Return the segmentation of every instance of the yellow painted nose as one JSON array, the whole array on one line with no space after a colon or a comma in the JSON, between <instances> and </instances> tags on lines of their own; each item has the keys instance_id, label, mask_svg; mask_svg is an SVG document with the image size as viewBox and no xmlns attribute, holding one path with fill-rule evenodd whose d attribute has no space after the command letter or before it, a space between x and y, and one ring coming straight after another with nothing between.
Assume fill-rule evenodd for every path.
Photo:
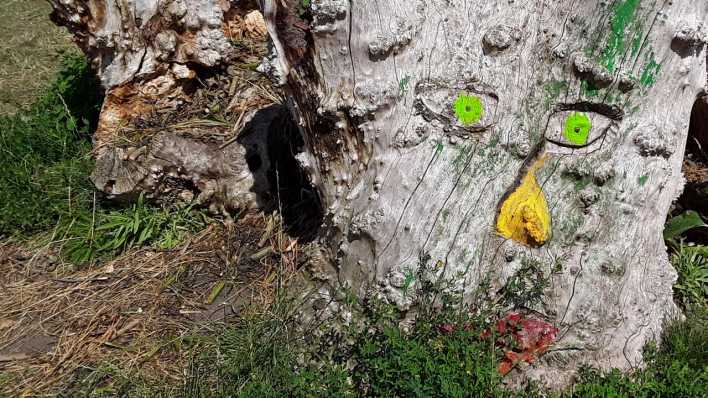
<instances>
[{"instance_id":1,"label":"yellow painted nose","mask_svg":"<svg viewBox=\"0 0 708 398\"><path fill-rule=\"evenodd\" d=\"M537 181L535 173L545 163L546 157L541 157L529 168L520 185L513 193L509 195L502 205L497 220L497 229L500 235L526 245L535 247L542 246L549 238L551 230L551 219L546 198Z\"/></svg>"}]
</instances>

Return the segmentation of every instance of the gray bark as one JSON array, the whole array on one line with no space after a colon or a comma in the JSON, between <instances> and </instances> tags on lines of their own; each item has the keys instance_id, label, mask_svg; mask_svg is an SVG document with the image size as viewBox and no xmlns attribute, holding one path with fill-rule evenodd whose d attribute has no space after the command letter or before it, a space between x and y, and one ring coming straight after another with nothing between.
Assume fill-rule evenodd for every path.
<instances>
[{"instance_id":1,"label":"gray bark","mask_svg":"<svg viewBox=\"0 0 708 398\"><path fill-rule=\"evenodd\" d=\"M415 296L406 293L428 280L448 280L447 291L474 300L481 289L506 310L514 309L498 293L508 292L526 264L537 265L530 282L544 288L540 302L525 309L554 323L561 330L551 352L528 374L545 378L548 384L563 382L580 363L628 369L642 364L641 349L647 341L658 338L664 321L678 313L671 294L676 275L668 260L661 233L670 204L683 189L681 166L692 104L706 84L705 28L708 5L693 1L527 1L523 2L312 0L312 22L307 29L283 22L293 18L293 4L278 6L278 16L270 15L269 23L278 27L273 40L285 47L278 55L309 151L302 159L320 190L329 222L331 257L335 259L340 281L362 294L376 292L403 309L415 308ZM501 237L496 225L502 202L541 156L548 158L536 175L549 206L552 226L550 237L538 248ZM564 118L573 112L585 112L594 124L585 148L568 148L561 133ZM473 126L465 127L456 121L451 108L461 91L478 96L487 114ZM293 30L308 39L299 42ZM411 288L410 274L417 276Z\"/></svg>"},{"instance_id":2,"label":"gray bark","mask_svg":"<svg viewBox=\"0 0 708 398\"><path fill-rule=\"evenodd\" d=\"M305 139L306 151L298 157L319 192L327 215L322 237L336 276L320 293L328 297L333 289L350 288L360 296L376 295L415 313L417 291L429 282L439 282L447 293L473 303L494 302L499 313L522 310L547 320L561 329L552 350L525 375L563 384L580 364L628 369L642 364L641 350L645 343L659 336L664 321L679 314L671 296L676 274L668 261L661 233L669 206L683 188L681 166L692 104L706 84L705 28L708 5L691 0L541 1L484 2L480 1L314 0L306 11L297 0L265 0L261 3L274 50L261 67L287 90L291 108ZM125 88L133 97L136 83L167 81L167 92L178 89L188 66L213 67L229 63L234 50L224 38L233 5L215 0L171 1L73 1L55 1L56 19L70 26L96 67L110 94ZM526 243L503 237L496 223L503 204L530 172L536 177L550 212L551 228L546 238ZM565 118L580 112L593 121L587 143L575 148L562 133ZM457 120L452 107L462 92L476 97L484 108L484 115L469 126ZM123 117L125 102L111 101L105 108L97 138L100 144ZM521 281L542 291L537 301L511 296L512 284ZM160 101L174 98L161 90Z\"/></svg>"}]
</instances>

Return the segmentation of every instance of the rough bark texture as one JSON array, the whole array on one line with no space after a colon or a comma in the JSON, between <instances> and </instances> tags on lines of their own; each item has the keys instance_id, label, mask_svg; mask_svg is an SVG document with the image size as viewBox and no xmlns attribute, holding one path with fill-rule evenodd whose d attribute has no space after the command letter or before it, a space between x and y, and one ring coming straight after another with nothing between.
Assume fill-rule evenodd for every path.
<instances>
[{"instance_id":1,"label":"rough bark texture","mask_svg":"<svg viewBox=\"0 0 708 398\"><path fill-rule=\"evenodd\" d=\"M415 308L415 289L430 281L447 280L446 291L474 300L485 296L508 310L521 309L551 322L560 329L553 348L529 374L547 377L549 385L562 381L581 363L605 367L629 368L642 364L641 351L646 341L657 338L666 319L678 313L671 294L676 275L668 261L661 233L669 206L683 188L681 166L692 104L706 84L705 24L707 4L690 0L668 1L441 1L313 0L308 15L298 15L296 1L265 1L265 12L279 60L271 66L286 83L309 150L301 161L309 170L325 204L330 247L341 282L361 294L378 293L402 309ZM497 226L500 208L530 172L546 201L551 227L545 232L541 216L522 214L517 239L506 239ZM592 124L588 138L573 144L563 130L572 114L583 114ZM461 96L473 97L484 111L471 122L452 110ZM533 301L533 289L543 291L538 301Z\"/></svg>"},{"instance_id":2,"label":"rough bark texture","mask_svg":"<svg viewBox=\"0 0 708 398\"><path fill-rule=\"evenodd\" d=\"M322 235L338 277L330 279L330 289L350 288L361 296L377 295L413 313L417 304L416 291L434 281L447 293L478 305L493 302L500 313L520 311L549 322L559 330L550 352L525 374L553 384L565 382L579 364L625 368L642 365L641 350L646 342L659 336L664 320L678 313L671 296L676 275L668 260L661 235L668 208L683 186L681 167L692 105L706 83L705 25L708 5L692 0L549 1L349 0L312 0L308 8L298 0L263 0L261 5L274 50L260 68L288 89L291 108L304 136L307 151L298 158L318 189L327 215ZM208 0L56 0L55 19L73 29L109 91L96 142L109 142L127 114L144 109L146 103L164 110L179 108L171 102L185 97L185 84L195 72L231 62L235 49L227 40L235 2ZM170 164L199 168L181 159L185 152L169 149L178 142L161 138L162 146L150 152L154 158L171 157ZM205 162L238 162L244 152L233 148ZM523 209L499 216L505 205L519 199ZM576 130L565 131L570 119L583 121ZM500 226L508 215L510 232ZM323 288L325 299L333 292Z\"/></svg>"},{"instance_id":3,"label":"rough bark texture","mask_svg":"<svg viewBox=\"0 0 708 398\"><path fill-rule=\"evenodd\" d=\"M264 88L269 82L251 69L265 54L265 24L255 2L243 1L232 4L227 0L168 1L53 0L53 21L68 27L96 70L106 91L106 96L95 136L96 168L92 178L97 187L116 199L134 198L141 193L167 201L178 200L210 206L214 212L227 213L266 205L269 187L267 173L271 168L267 146L269 125L282 116L282 110L273 107L257 117L256 112L279 100Z\"/></svg>"}]
</instances>

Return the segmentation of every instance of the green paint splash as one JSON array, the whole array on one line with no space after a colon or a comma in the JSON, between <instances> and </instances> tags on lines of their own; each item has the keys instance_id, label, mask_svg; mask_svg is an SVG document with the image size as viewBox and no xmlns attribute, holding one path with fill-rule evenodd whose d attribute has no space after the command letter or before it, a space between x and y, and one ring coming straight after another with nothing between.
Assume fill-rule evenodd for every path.
<instances>
[{"instance_id":1,"label":"green paint splash","mask_svg":"<svg viewBox=\"0 0 708 398\"><path fill-rule=\"evenodd\" d=\"M642 45L643 35L643 31L641 27L640 25L632 41L631 51L631 55L632 57L636 57L641 49Z\"/></svg>"},{"instance_id":2,"label":"green paint splash","mask_svg":"<svg viewBox=\"0 0 708 398\"><path fill-rule=\"evenodd\" d=\"M645 185L649 178L648 175L642 175L644 176L640 176L638 179L639 186L643 187Z\"/></svg>"},{"instance_id":3,"label":"green paint splash","mask_svg":"<svg viewBox=\"0 0 708 398\"><path fill-rule=\"evenodd\" d=\"M567 140L576 145L583 145L587 143L588 137L592 127L592 123L586 114L577 112L574 112L566 118L563 134Z\"/></svg>"},{"instance_id":4,"label":"green paint splash","mask_svg":"<svg viewBox=\"0 0 708 398\"><path fill-rule=\"evenodd\" d=\"M587 81L583 81L581 84L581 90L582 94L586 97L593 98L598 96L599 94L599 89L592 83Z\"/></svg>"},{"instance_id":5,"label":"green paint splash","mask_svg":"<svg viewBox=\"0 0 708 398\"><path fill-rule=\"evenodd\" d=\"M452 164L456 172L460 173L464 168L471 149L474 147L470 144L468 145L463 145L457 146L457 153L455 157L452 162Z\"/></svg>"},{"instance_id":6,"label":"green paint splash","mask_svg":"<svg viewBox=\"0 0 708 398\"><path fill-rule=\"evenodd\" d=\"M615 5L613 12L614 14L611 23L611 30L608 39L607 45L602 55L601 60L602 64L607 68L610 73L614 72L617 58L623 55L626 47L625 38L626 30L632 22L641 0L624 0Z\"/></svg>"},{"instance_id":7,"label":"green paint splash","mask_svg":"<svg viewBox=\"0 0 708 398\"><path fill-rule=\"evenodd\" d=\"M464 94L459 94L453 105L454 112L459 121L465 126L467 126L475 123L482 119L484 112L484 108L481 99L476 96L472 96Z\"/></svg>"},{"instance_id":8,"label":"green paint splash","mask_svg":"<svg viewBox=\"0 0 708 398\"><path fill-rule=\"evenodd\" d=\"M652 54L651 58L645 67L640 78L640 82L644 87L648 87L653 86L656 81L656 78L659 73L661 69L661 65L657 63L654 59Z\"/></svg>"},{"instance_id":9,"label":"green paint splash","mask_svg":"<svg viewBox=\"0 0 708 398\"><path fill-rule=\"evenodd\" d=\"M401 97L405 96L408 90L409 84L411 79L411 75L406 75L404 78L399 81L399 97Z\"/></svg>"}]
</instances>

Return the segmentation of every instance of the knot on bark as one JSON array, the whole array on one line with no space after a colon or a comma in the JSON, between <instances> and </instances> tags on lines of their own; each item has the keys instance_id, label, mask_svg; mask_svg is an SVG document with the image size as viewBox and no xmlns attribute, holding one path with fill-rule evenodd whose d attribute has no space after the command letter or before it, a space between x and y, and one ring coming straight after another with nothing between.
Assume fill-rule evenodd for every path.
<instances>
[{"instance_id":1,"label":"knot on bark","mask_svg":"<svg viewBox=\"0 0 708 398\"><path fill-rule=\"evenodd\" d=\"M640 133L634 138L634 142L637 146L641 155L644 156L658 156L667 159L672 155L674 151L673 149L675 145L671 141L671 140L658 130L656 130L656 134L651 135L645 132Z\"/></svg>"},{"instance_id":2,"label":"knot on bark","mask_svg":"<svg viewBox=\"0 0 708 398\"><path fill-rule=\"evenodd\" d=\"M387 35L379 36L368 45L369 54L371 61L380 61L386 59L391 53L398 54L402 49L410 44L413 34L413 28L410 26L402 26L400 24L397 30Z\"/></svg>"},{"instance_id":3,"label":"knot on bark","mask_svg":"<svg viewBox=\"0 0 708 398\"><path fill-rule=\"evenodd\" d=\"M520 30L516 28L504 25L496 25L487 31L482 38L483 51L485 55L491 55L499 53L507 49L520 40L521 36Z\"/></svg>"},{"instance_id":4,"label":"knot on bark","mask_svg":"<svg viewBox=\"0 0 708 398\"><path fill-rule=\"evenodd\" d=\"M614 80L613 76L606 70L592 61L584 55L576 55L573 59L573 63L574 69L580 78L592 84L598 88L605 88L611 85Z\"/></svg>"},{"instance_id":5,"label":"knot on bark","mask_svg":"<svg viewBox=\"0 0 708 398\"><path fill-rule=\"evenodd\" d=\"M345 19L347 14L348 4L347 0L313 0L310 6L310 10L313 18L312 25L316 32L334 32L336 29L335 25L337 21Z\"/></svg>"}]
</instances>

